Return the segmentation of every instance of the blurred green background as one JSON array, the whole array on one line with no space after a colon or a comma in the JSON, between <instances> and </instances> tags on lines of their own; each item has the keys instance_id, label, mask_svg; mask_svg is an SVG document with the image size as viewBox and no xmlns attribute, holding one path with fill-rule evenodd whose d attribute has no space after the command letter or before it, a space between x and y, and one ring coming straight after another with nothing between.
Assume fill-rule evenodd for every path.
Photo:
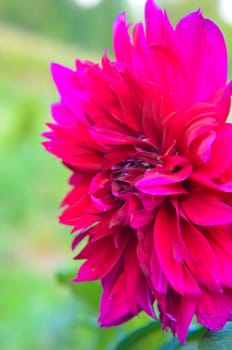
<instances>
[{"instance_id":1,"label":"blurred green background","mask_svg":"<svg viewBox=\"0 0 232 350\"><path fill-rule=\"evenodd\" d=\"M37 0L1 0L0 5L0 114L1 118L0 137L0 157L1 161L0 180L0 282L0 350L67 350L144 349L157 349L164 339L170 339L170 335L163 335L160 331L160 325L148 325L142 333L136 330L150 321L143 315L123 326L106 330L99 330L96 322L100 289L98 284L83 284L73 286L69 281L74 275L75 271L70 250L71 238L69 234L69 228L58 225L59 203L67 190L67 181L68 173L55 158L45 152L41 146L41 134L46 128L44 123L50 120L50 104L58 99L49 71L50 62L53 61L72 66L76 58L98 61L104 48L111 48L111 29L113 20L117 14L124 10L128 12L129 20L134 21L142 18L141 5L144 1L103 0L88 6L86 0ZM174 23L187 12L202 7L204 14L217 22L221 27L226 37L231 61L231 51L232 29L230 23L224 21L219 10L220 1L212 0L193 1L183 0L159 1L160 5L166 7ZM124 338L134 330L132 338Z\"/></svg>"}]
</instances>

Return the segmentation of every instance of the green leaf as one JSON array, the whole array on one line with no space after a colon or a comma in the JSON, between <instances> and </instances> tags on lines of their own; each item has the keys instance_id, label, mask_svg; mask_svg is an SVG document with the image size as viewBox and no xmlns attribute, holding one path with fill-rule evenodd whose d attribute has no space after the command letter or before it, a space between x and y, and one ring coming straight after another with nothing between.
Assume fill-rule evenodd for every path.
<instances>
[{"instance_id":1,"label":"green leaf","mask_svg":"<svg viewBox=\"0 0 232 350\"><path fill-rule=\"evenodd\" d=\"M180 342L175 338L167 342L160 346L162 347L159 347L159 350L175 350L179 349L180 345Z\"/></svg>"},{"instance_id":2,"label":"green leaf","mask_svg":"<svg viewBox=\"0 0 232 350\"><path fill-rule=\"evenodd\" d=\"M231 350L232 348L232 323L228 322L225 327L221 330L216 332L213 332L207 331L204 337L199 345L199 350Z\"/></svg>"},{"instance_id":3,"label":"green leaf","mask_svg":"<svg viewBox=\"0 0 232 350\"><path fill-rule=\"evenodd\" d=\"M189 331L187 339L187 343L186 345L182 345L178 340L179 339L175 338L172 339L168 342L160 346L159 350L180 350L178 349L192 350L197 349L197 345L205 332L205 329L202 327L198 328L200 327L195 328L195 327Z\"/></svg>"},{"instance_id":4,"label":"green leaf","mask_svg":"<svg viewBox=\"0 0 232 350\"><path fill-rule=\"evenodd\" d=\"M58 270L57 277L58 281L63 284L70 288L76 298L80 300L93 310L92 311L96 314L98 313L100 296L101 292L101 287L99 281L83 282L76 283L72 282L72 279L75 275L77 273L72 270L74 269L63 269L59 271Z\"/></svg>"},{"instance_id":5,"label":"green leaf","mask_svg":"<svg viewBox=\"0 0 232 350\"><path fill-rule=\"evenodd\" d=\"M148 344L142 344L148 337L152 336L152 339L149 340L149 344L153 344L153 346L160 344L163 340L165 336L165 335L161 330L161 326L159 322L151 322L145 326L135 330L123 338L113 349L114 350L133 350L137 349L148 348L147 346ZM151 347L148 349L152 349Z\"/></svg>"}]
</instances>

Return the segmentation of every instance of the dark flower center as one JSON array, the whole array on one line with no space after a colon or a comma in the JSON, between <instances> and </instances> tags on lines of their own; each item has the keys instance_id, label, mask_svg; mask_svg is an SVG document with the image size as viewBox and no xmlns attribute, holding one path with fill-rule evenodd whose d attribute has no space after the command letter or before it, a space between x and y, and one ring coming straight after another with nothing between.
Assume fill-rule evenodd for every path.
<instances>
[{"instance_id":1,"label":"dark flower center","mask_svg":"<svg viewBox=\"0 0 232 350\"><path fill-rule=\"evenodd\" d=\"M163 171L163 164L159 160L154 158L154 153L148 152L141 152L144 154L139 154L137 158L133 157L129 157L125 160L117 164L111 168L112 178L112 192L114 196L120 197L126 193L137 192L137 190L134 186L134 184L139 178L143 176L145 172L151 169L156 169L158 174Z\"/></svg>"},{"instance_id":2,"label":"dark flower center","mask_svg":"<svg viewBox=\"0 0 232 350\"><path fill-rule=\"evenodd\" d=\"M180 155L176 147L176 142L175 140L164 150L160 149L151 145L146 142L143 144L135 145L134 151L130 153L126 159L111 167L111 191L113 196L126 201L131 194L139 191L137 186L141 186L141 182L146 185L145 181L149 181L153 178L155 182L157 179L157 187L160 183L161 189L166 185L171 193L185 194L186 180L191 172L192 166L186 158ZM164 192L166 196L167 191Z\"/></svg>"}]
</instances>

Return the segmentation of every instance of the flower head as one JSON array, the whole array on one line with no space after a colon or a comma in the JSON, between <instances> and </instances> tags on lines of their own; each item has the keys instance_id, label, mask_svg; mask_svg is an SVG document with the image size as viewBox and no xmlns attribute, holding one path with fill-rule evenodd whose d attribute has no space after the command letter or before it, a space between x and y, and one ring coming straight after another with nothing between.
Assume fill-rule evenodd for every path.
<instances>
[{"instance_id":1,"label":"flower head","mask_svg":"<svg viewBox=\"0 0 232 350\"><path fill-rule=\"evenodd\" d=\"M46 135L45 147L62 160L72 173L70 184L72 188L63 201L64 210L60 218L61 223L73 226L74 239L73 250L86 236L89 240L75 259L85 259L74 281L101 280L103 288L99 321L102 326L116 325L128 320L143 310L153 318L160 318L164 329L169 328L184 342L191 320L195 314L199 323L212 330L220 329L230 317L232 308L232 155L232 125L226 122L229 113L232 84L227 82L227 54L223 37L217 26L208 19L204 19L200 11L192 13L185 17L173 28L166 14L151 0L147 0L145 11L145 28L140 22L134 26L130 37L124 13L115 20L113 33L115 60L111 61L105 51L100 64L77 60L75 70L52 64L52 74L60 95L60 101L52 106L52 113L55 123L49 124L50 130ZM158 307L158 315L153 311L154 302Z\"/></svg>"}]
</instances>

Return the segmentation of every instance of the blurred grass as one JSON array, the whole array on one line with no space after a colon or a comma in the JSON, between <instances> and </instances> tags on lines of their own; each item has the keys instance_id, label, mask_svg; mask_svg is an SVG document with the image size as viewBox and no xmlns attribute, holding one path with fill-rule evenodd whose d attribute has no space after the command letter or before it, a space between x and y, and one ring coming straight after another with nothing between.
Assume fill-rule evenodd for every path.
<instances>
[{"instance_id":1,"label":"blurred grass","mask_svg":"<svg viewBox=\"0 0 232 350\"><path fill-rule=\"evenodd\" d=\"M69 258L69 240L67 236L69 229L58 226L56 218L59 212L58 205L67 188L67 171L61 166L59 161L45 152L40 144L42 140L40 133L46 129L44 123L50 119L49 114L50 104L57 99L49 71L49 64L52 59L71 66L75 57L83 57L84 53L80 50L69 47L64 44L51 42L37 36L0 24L0 113L1 117L0 140L0 157L1 161L0 180L0 279L1 283L0 296L0 350L51 350L55 349L66 350L74 348L76 343L75 333L70 334L69 323L74 314L79 313L80 305L70 297L69 291L59 286L54 277L55 270Z\"/></svg>"}]
</instances>

